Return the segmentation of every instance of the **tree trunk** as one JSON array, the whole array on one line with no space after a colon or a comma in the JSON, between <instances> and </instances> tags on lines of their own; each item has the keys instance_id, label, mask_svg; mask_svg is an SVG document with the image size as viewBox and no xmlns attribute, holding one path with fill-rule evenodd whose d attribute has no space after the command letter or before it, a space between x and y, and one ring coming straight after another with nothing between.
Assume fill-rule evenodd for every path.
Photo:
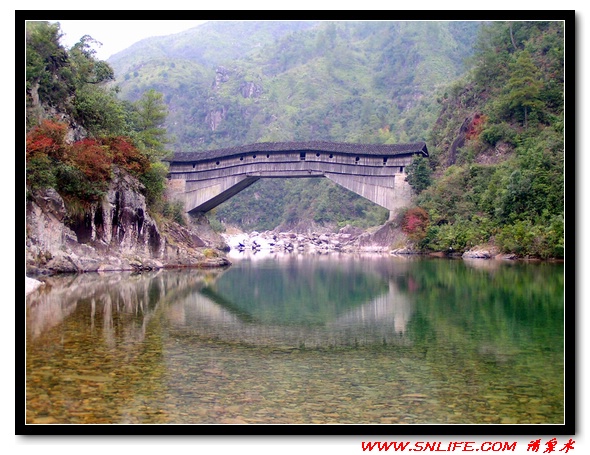
<instances>
[{"instance_id":1,"label":"tree trunk","mask_svg":"<svg viewBox=\"0 0 590 455\"><path fill-rule=\"evenodd\" d=\"M514 39L512 23L510 23L509 28L510 32L510 36L512 44L515 50L517 50L517 47Z\"/></svg>"}]
</instances>

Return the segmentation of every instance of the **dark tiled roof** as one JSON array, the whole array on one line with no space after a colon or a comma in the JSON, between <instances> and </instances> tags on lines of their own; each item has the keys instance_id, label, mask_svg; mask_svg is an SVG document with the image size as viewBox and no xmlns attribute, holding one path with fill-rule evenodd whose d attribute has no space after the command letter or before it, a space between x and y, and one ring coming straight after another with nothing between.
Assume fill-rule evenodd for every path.
<instances>
[{"instance_id":1,"label":"dark tiled roof","mask_svg":"<svg viewBox=\"0 0 590 455\"><path fill-rule=\"evenodd\" d=\"M286 152L327 152L340 153L354 155L368 155L391 156L418 153L428 156L428 151L425 142L420 142L404 144L364 144L329 142L318 141L310 141L306 142L263 142L228 148L195 152L187 152L175 153L173 158L169 159L170 162L192 162L255 153Z\"/></svg>"}]
</instances>

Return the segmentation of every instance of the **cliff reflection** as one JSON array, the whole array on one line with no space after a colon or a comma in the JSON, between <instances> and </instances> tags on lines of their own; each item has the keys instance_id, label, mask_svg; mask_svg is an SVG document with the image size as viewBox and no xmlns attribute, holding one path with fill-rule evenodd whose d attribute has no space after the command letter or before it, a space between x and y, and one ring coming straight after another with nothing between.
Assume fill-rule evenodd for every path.
<instances>
[{"instance_id":1,"label":"cliff reflection","mask_svg":"<svg viewBox=\"0 0 590 455\"><path fill-rule=\"evenodd\" d=\"M118 343L140 342L144 339L146 327L158 307L167 302L210 283L221 271L210 271L199 273L188 273L159 271L151 273L135 274L127 272L122 273L82 274L48 277L44 278L46 285L29 294L26 298L27 309L26 324L28 337L35 339L59 325L75 312L82 314L81 318L88 326L91 333L101 332L103 341L111 347Z\"/></svg>"},{"instance_id":2,"label":"cliff reflection","mask_svg":"<svg viewBox=\"0 0 590 455\"><path fill-rule=\"evenodd\" d=\"M137 274L126 273L88 274L47 278L46 285L27 296L27 333L33 339L59 325L75 312L81 321L110 348L120 345L128 346L145 340L147 325L160 307L171 331L235 343L290 347L309 347L401 343L413 310L406 292L401 292L397 282L407 271L407 262L348 256L321 259L294 255L271 258L265 261L240 261L228 270L182 270Z\"/></svg>"}]
</instances>

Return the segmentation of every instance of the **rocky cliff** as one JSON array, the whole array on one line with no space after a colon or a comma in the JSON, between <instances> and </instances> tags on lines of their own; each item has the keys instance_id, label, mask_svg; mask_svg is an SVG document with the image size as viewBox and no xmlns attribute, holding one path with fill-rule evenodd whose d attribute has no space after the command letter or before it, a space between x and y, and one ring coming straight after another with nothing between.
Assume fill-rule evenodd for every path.
<instances>
[{"instance_id":1,"label":"rocky cliff","mask_svg":"<svg viewBox=\"0 0 590 455\"><path fill-rule=\"evenodd\" d=\"M114 175L106 195L101 201L83 209L74 210L69 208L56 190L48 189L29 193L26 202L26 273L30 276L47 274L129 270L148 270L179 267L222 267L230 264L224 253L227 248L222 238L212 231L205 220L189 220L186 227L173 222L161 220L156 222L148 212L140 183L124 171L115 169Z\"/></svg>"}]
</instances>

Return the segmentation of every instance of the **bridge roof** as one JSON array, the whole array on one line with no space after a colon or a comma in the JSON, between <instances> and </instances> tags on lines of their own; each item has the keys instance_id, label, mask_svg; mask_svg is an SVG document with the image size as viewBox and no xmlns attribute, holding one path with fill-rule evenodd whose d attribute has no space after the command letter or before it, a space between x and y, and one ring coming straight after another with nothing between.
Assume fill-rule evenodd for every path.
<instances>
[{"instance_id":1,"label":"bridge roof","mask_svg":"<svg viewBox=\"0 0 590 455\"><path fill-rule=\"evenodd\" d=\"M404 155L420 153L428 157L428 151L425 142L421 142L401 144L364 144L316 141L306 142L263 142L228 148L194 152L183 152L175 153L173 158L169 159L170 162L194 162L253 153L286 152L324 152L357 155L367 155L390 156Z\"/></svg>"}]
</instances>

